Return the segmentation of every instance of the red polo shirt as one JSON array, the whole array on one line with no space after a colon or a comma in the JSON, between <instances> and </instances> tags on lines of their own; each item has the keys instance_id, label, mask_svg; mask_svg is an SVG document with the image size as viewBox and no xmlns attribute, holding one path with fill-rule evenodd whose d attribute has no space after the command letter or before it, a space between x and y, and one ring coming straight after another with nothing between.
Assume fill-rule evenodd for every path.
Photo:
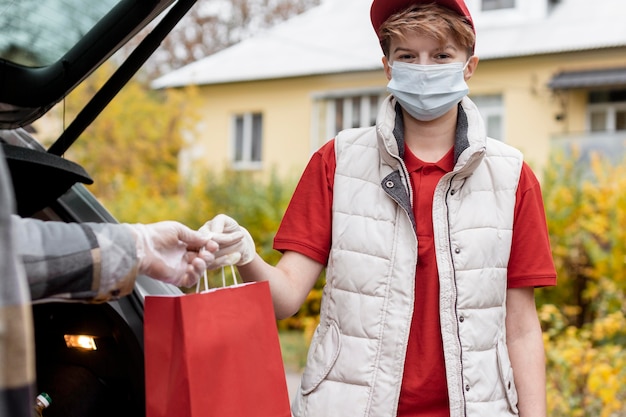
<instances>
[{"instance_id":1,"label":"red polo shirt","mask_svg":"<svg viewBox=\"0 0 626 417\"><path fill-rule=\"evenodd\" d=\"M397 417L449 417L449 411L442 343L439 321L439 285L433 238L432 209L432 199L436 185L445 173L452 171L454 163L452 150L436 163L425 163L418 159L406 148L404 157L414 192L413 208L417 225L419 261L416 270L416 287L414 312L408 344ZM281 251L296 251L326 265L330 253L333 188L335 165L334 141L330 141L313 155L299 182L274 240L274 249ZM512 249L508 267L508 288L556 285L556 275L549 244L543 203L539 183L529 167L524 163L516 196Z\"/></svg>"}]
</instances>

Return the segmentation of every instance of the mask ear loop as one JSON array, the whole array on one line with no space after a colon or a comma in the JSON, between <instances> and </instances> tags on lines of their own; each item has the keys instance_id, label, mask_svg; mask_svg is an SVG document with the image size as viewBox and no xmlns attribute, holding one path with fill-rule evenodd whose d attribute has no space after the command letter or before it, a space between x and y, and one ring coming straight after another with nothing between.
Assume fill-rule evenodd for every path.
<instances>
[{"instance_id":1,"label":"mask ear loop","mask_svg":"<svg viewBox=\"0 0 626 417\"><path fill-rule=\"evenodd\" d=\"M462 71L465 77L465 72L469 65L469 63L472 57L474 57L474 54L472 54L467 60L464 66Z\"/></svg>"}]
</instances>

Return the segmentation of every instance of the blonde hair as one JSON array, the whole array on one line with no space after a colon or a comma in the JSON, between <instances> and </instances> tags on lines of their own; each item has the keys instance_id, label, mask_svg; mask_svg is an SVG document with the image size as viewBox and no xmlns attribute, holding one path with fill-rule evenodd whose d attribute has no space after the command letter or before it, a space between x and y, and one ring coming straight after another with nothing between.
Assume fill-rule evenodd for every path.
<instances>
[{"instance_id":1,"label":"blonde hair","mask_svg":"<svg viewBox=\"0 0 626 417\"><path fill-rule=\"evenodd\" d=\"M464 17L445 7L433 3L412 6L389 17L379 28L379 39L385 56L389 58L389 51L392 38L404 39L411 34L418 34L430 37L444 44L451 38L457 45L468 50L468 55L472 56L475 43L475 34L469 23Z\"/></svg>"}]
</instances>

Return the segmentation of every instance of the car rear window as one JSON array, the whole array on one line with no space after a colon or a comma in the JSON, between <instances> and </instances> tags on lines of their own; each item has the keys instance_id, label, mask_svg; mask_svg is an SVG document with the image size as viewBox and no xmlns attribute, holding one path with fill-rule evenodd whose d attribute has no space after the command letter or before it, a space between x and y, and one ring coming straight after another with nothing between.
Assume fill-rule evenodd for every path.
<instances>
[{"instance_id":1,"label":"car rear window","mask_svg":"<svg viewBox=\"0 0 626 417\"><path fill-rule=\"evenodd\" d=\"M81 0L0 0L0 58L25 66L38 67L50 65L58 60L104 16L121 0L99 0L95 1Z\"/></svg>"}]
</instances>

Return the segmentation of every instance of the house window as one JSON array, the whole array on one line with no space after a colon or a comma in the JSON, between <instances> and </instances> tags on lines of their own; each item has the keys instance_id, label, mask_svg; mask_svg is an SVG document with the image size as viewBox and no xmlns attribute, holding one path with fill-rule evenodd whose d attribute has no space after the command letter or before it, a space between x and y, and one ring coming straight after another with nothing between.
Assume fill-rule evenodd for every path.
<instances>
[{"instance_id":1,"label":"house window","mask_svg":"<svg viewBox=\"0 0 626 417\"><path fill-rule=\"evenodd\" d=\"M626 90L609 90L605 91L593 91L589 93L589 104L587 113L588 129L591 132L605 132L626 131Z\"/></svg>"},{"instance_id":2,"label":"house window","mask_svg":"<svg viewBox=\"0 0 626 417\"><path fill-rule=\"evenodd\" d=\"M510 9L515 8L515 0L482 0L482 8L481 6L482 11L487 11L505 9Z\"/></svg>"},{"instance_id":3,"label":"house window","mask_svg":"<svg viewBox=\"0 0 626 417\"><path fill-rule=\"evenodd\" d=\"M387 94L382 88L352 91L338 91L322 93L314 97L311 150L315 151L327 141L335 137L337 133L344 129L374 126L379 109Z\"/></svg>"},{"instance_id":4,"label":"house window","mask_svg":"<svg viewBox=\"0 0 626 417\"><path fill-rule=\"evenodd\" d=\"M233 116L233 165L235 169L260 169L262 160L262 113L246 113Z\"/></svg>"},{"instance_id":5,"label":"house window","mask_svg":"<svg viewBox=\"0 0 626 417\"><path fill-rule=\"evenodd\" d=\"M504 122L504 109L503 100L501 95L481 95L477 96L472 96L471 98L477 106L486 126L487 136L498 140L505 141Z\"/></svg>"},{"instance_id":6,"label":"house window","mask_svg":"<svg viewBox=\"0 0 626 417\"><path fill-rule=\"evenodd\" d=\"M375 125L377 112L378 111L380 98L379 95L361 95L359 96L349 96L336 98L332 100L329 106L329 110L334 113L334 117L330 120L331 122L330 130L337 132L349 128L367 127Z\"/></svg>"}]
</instances>

